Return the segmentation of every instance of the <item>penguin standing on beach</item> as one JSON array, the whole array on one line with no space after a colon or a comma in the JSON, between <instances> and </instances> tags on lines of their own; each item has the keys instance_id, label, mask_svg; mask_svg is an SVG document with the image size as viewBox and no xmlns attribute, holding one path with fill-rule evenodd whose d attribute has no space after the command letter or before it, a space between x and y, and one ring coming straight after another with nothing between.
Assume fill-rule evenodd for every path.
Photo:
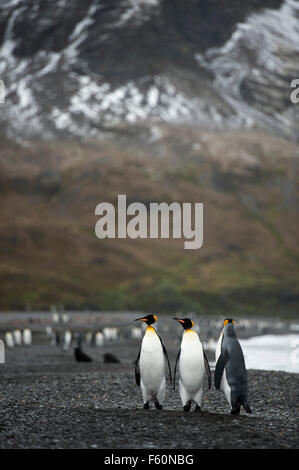
<instances>
[{"instance_id":1,"label":"penguin standing on beach","mask_svg":"<svg viewBox=\"0 0 299 470\"><path fill-rule=\"evenodd\" d=\"M5 343L6 347L11 348L15 347L14 346L14 341L13 334L9 331L5 333Z\"/></svg>"},{"instance_id":2,"label":"penguin standing on beach","mask_svg":"<svg viewBox=\"0 0 299 470\"><path fill-rule=\"evenodd\" d=\"M208 378L209 390L211 387L211 374L209 364L201 342L197 333L191 328L195 325L192 320L188 318L181 319L177 318L173 319L180 322L184 330L180 347L175 364L174 377L174 389L175 387L175 378L177 365L179 362L179 371L180 375L179 384L179 389L184 411L190 411L192 402L196 404L195 411L201 411L202 398L203 394L203 387L205 371L206 370Z\"/></svg>"},{"instance_id":3,"label":"penguin standing on beach","mask_svg":"<svg viewBox=\"0 0 299 470\"><path fill-rule=\"evenodd\" d=\"M214 378L214 382L216 390L221 389L224 393L228 402L231 407L231 414L236 415L240 413L241 404L247 413L252 413L249 405L247 401L247 375L243 353L235 331L235 321L232 319L225 319L222 331L216 347L216 364Z\"/></svg>"},{"instance_id":4,"label":"penguin standing on beach","mask_svg":"<svg viewBox=\"0 0 299 470\"><path fill-rule=\"evenodd\" d=\"M27 346L31 346L32 344L32 333L30 329L31 328L25 328L23 331L23 344Z\"/></svg>"},{"instance_id":5,"label":"penguin standing on beach","mask_svg":"<svg viewBox=\"0 0 299 470\"><path fill-rule=\"evenodd\" d=\"M15 329L13 332L13 336L15 344L21 346L22 344L22 334L20 330L19 329Z\"/></svg>"},{"instance_id":6,"label":"penguin standing on beach","mask_svg":"<svg viewBox=\"0 0 299 470\"><path fill-rule=\"evenodd\" d=\"M156 409L162 409L166 389L165 366L165 357L167 361L171 383L171 371L167 351L160 337L154 327L150 326L157 321L157 316L151 314L137 319L134 321L143 321L148 325L146 329L135 365L135 376L136 384L141 387L144 405L144 409L149 409L149 401L153 399Z\"/></svg>"}]
</instances>

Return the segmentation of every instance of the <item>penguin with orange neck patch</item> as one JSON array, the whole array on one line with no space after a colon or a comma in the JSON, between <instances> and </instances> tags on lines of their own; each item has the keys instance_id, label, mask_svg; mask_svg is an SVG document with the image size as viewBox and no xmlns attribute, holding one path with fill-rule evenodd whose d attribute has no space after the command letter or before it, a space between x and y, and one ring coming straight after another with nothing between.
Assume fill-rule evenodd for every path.
<instances>
[{"instance_id":1,"label":"penguin with orange neck patch","mask_svg":"<svg viewBox=\"0 0 299 470\"><path fill-rule=\"evenodd\" d=\"M136 384L141 387L144 405L144 409L149 409L149 402L152 400L155 406L159 410L163 408L163 404L166 387L166 374L165 359L167 361L171 383L171 371L167 351L160 337L152 325L157 321L157 316L151 314L137 319L134 321L143 321L148 325L143 338L135 366L135 374Z\"/></svg>"},{"instance_id":2,"label":"penguin with orange neck patch","mask_svg":"<svg viewBox=\"0 0 299 470\"><path fill-rule=\"evenodd\" d=\"M209 390L211 387L211 374L209 364L207 359L201 342L197 333L192 328L194 325L193 321L188 318L181 319L177 318L173 318L181 324L184 330L180 347L176 361L174 375L174 388L175 386L175 379L177 364L179 364L179 372L180 376L179 381L179 391L184 411L190 411L192 402L196 404L195 411L201 411L205 370L205 368L208 376Z\"/></svg>"},{"instance_id":3,"label":"penguin with orange neck patch","mask_svg":"<svg viewBox=\"0 0 299 470\"><path fill-rule=\"evenodd\" d=\"M235 321L230 318L224 319L224 326L220 335L216 348L216 362L214 378L214 383L217 390L221 389L224 393L228 402L231 407L231 415L238 415L242 405L247 413L252 413L251 409L247 401L247 375L243 353L235 331Z\"/></svg>"}]
</instances>

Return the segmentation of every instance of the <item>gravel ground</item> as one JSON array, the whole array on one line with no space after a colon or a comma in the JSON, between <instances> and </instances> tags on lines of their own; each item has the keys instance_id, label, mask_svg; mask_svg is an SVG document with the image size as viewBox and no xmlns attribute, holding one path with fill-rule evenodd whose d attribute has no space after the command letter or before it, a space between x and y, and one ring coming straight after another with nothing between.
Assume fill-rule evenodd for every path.
<instances>
[{"instance_id":1,"label":"gravel ground","mask_svg":"<svg viewBox=\"0 0 299 470\"><path fill-rule=\"evenodd\" d=\"M100 448L104 449L165 448L192 449L209 448L297 448L299 439L296 418L298 398L298 374L252 370L248 371L249 387L249 401L253 411L252 416L241 412L240 417L232 416L224 396L213 388L205 393L202 413L183 413L178 391L168 386L163 410L142 410L141 390L134 384L134 369L133 362L137 355L139 347L139 341L127 340L113 346L109 344L103 348L90 348L85 351L94 358L92 363L75 363L72 350L65 352L47 344L15 348L6 352L6 364L0 365L0 448ZM113 352L122 360L121 364L104 364L103 357L104 352ZM175 359L175 353L171 351L170 358Z\"/></svg>"}]
</instances>

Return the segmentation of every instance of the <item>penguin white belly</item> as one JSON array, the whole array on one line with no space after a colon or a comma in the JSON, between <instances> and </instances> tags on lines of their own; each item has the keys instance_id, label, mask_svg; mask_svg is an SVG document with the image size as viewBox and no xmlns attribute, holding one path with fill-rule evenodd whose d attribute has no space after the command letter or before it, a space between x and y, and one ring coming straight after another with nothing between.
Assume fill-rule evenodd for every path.
<instances>
[{"instance_id":1,"label":"penguin white belly","mask_svg":"<svg viewBox=\"0 0 299 470\"><path fill-rule=\"evenodd\" d=\"M156 333L151 331L146 333L143 339L140 355L140 365L141 387L147 395L147 399L152 399L157 398L157 394L162 392L166 385L165 376L165 362L163 350L160 340Z\"/></svg>"},{"instance_id":2,"label":"penguin white belly","mask_svg":"<svg viewBox=\"0 0 299 470\"><path fill-rule=\"evenodd\" d=\"M226 375L226 371L225 368L224 368L221 380L220 388L224 393L229 405L231 405L231 389L228 383ZM218 341L216 346L216 350L215 354L216 364L221 354L221 348L223 335L221 332L221 334Z\"/></svg>"},{"instance_id":3,"label":"penguin white belly","mask_svg":"<svg viewBox=\"0 0 299 470\"><path fill-rule=\"evenodd\" d=\"M187 399L192 399L202 389L203 385L205 369L203 350L202 345L196 332L191 330L184 333L181 345L181 349L179 365L181 398L183 402Z\"/></svg>"},{"instance_id":4,"label":"penguin white belly","mask_svg":"<svg viewBox=\"0 0 299 470\"><path fill-rule=\"evenodd\" d=\"M27 346L30 346L32 343L32 333L30 329L29 328L25 328L23 332L23 344Z\"/></svg>"}]
</instances>

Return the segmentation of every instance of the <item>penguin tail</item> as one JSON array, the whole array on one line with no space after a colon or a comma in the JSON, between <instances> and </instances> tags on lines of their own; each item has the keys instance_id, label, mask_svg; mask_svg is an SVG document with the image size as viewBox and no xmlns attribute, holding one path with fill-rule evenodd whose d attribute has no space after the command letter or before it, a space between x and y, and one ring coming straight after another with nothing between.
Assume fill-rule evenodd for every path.
<instances>
[{"instance_id":1,"label":"penguin tail","mask_svg":"<svg viewBox=\"0 0 299 470\"><path fill-rule=\"evenodd\" d=\"M251 414L252 412L252 411L248 403L249 402L244 402L243 404L243 408L244 408L246 412Z\"/></svg>"}]
</instances>

